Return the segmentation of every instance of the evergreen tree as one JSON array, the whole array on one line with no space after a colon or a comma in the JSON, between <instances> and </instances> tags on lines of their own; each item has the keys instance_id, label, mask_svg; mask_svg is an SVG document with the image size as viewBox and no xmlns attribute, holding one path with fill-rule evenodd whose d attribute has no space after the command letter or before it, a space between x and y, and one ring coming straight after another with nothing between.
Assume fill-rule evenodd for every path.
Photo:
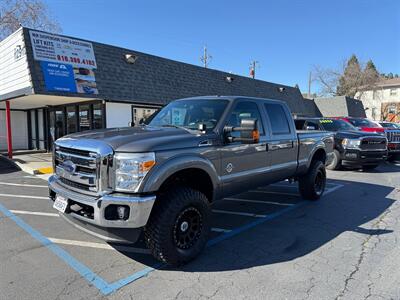
<instances>
[{"instance_id":1,"label":"evergreen tree","mask_svg":"<svg viewBox=\"0 0 400 300\"><path fill-rule=\"evenodd\" d=\"M371 59L367 62L367 63L365 67L364 72L373 77L378 78L379 76L379 72L377 70L375 65Z\"/></svg>"},{"instance_id":2,"label":"evergreen tree","mask_svg":"<svg viewBox=\"0 0 400 300\"><path fill-rule=\"evenodd\" d=\"M361 85L362 77L362 73L360 65L358 59L354 53L347 62L347 63L342 76L339 79L339 83L337 87L336 95L345 95L349 96L354 97L356 92L355 87L359 87Z\"/></svg>"}]
</instances>

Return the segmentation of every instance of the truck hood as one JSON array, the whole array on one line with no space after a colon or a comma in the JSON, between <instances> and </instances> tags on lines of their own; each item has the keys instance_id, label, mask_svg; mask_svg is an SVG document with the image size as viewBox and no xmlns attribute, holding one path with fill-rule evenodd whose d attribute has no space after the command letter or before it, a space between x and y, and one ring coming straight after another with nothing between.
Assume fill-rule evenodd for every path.
<instances>
[{"instance_id":1,"label":"truck hood","mask_svg":"<svg viewBox=\"0 0 400 300\"><path fill-rule=\"evenodd\" d=\"M167 150L178 148L182 149L183 148L198 146L200 142L208 139L208 135L195 131L188 131L184 129L165 127L156 127L145 126L141 127L130 127L98 130L76 133L68 135L56 141L58 143L63 144L67 143L73 147L75 141L79 141L84 140L102 142L110 146L115 152L145 152Z\"/></svg>"},{"instance_id":2,"label":"truck hood","mask_svg":"<svg viewBox=\"0 0 400 300\"><path fill-rule=\"evenodd\" d=\"M337 137L346 138L352 138L357 139L355 138L360 138L368 136L373 137L383 137L381 136L383 135L372 132L354 131L340 131L336 132L336 134Z\"/></svg>"}]
</instances>

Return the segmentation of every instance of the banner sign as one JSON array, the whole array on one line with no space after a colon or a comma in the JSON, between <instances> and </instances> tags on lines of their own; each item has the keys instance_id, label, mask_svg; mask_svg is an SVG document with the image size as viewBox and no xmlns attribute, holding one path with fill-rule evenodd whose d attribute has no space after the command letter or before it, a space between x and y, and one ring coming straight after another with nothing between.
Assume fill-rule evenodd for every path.
<instances>
[{"instance_id":1,"label":"banner sign","mask_svg":"<svg viewBox=\"0 0 400 300\"><path fill-rule=\"evenodd\" d=\"M95 80L94 71L88 69L75 67L69 64L49 62L45 61L41 61L41 66L44 77L45 84L46 90L51 91L67 92L89 94L98 94L97 86Z\"/></svg>"},{"instance_id":2,"label":"banner sign","mask_svg":"<svg viewBox=\"0 0 400 300\"><path fill-rule=\"evenodd\" d=\"M77 92L76 84L75 82L73 68L71 65L51 62L42 61L41 66L45 81L47 91L71 92Z\"/></svg>"},{"instance_id":3,"label":"banner sign","mask_svg":"<svg viewBox=\"0 0 400 300\"><path fill-rule=\"evenodd\" d=\"M88 94L98 94L94 71L97 67L92 43L51 34L31 30L30 35L34 59L41 61L41 66L45 81L45 86L48 91L54 91Z\"/></svg>"},{"instance_id":4,"label":"banner sign","mask_svg":"<svg viewBox=\"0 0 400 300\"><path fill-rule=\"evenodd\" d=\"M74 64L75 66L92 69L96 69L97 67L92 43L51 34L31 30L30 35L34 57L35 60L40 60Z\"/></svg>"}]
</instances>

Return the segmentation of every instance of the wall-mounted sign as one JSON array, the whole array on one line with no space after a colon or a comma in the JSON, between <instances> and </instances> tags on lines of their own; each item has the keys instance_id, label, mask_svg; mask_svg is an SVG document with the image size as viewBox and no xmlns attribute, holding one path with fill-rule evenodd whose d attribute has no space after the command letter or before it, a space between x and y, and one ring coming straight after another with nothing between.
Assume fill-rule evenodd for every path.
<instances>
[{"instance_id":1,"label":"wall-mounted sign","mask_svg":"<svg viewBox=\"0 0 400 300\"><path fill-rule=\"evenodd\" d=\"M53 91L89 94L98 94L97 85L95 79L94 69L97 67L94 53L92 43L42 32L30 31L30 34L34 58L41 61L41 66L45 81L46 90Z\"/></svg>"},{"instance_id":2,"label":"wall-mounted sign","mask_svg":"<svg viewBox=\"0 0 400 300\"><path fill-rule=\"evenodd\" d=\"M39 60L72 64L75 66L91 69L96 69L97 67L92 43L51 34L31 30L30 35L33 51L34 59Z\"/></svg>"},{"instance_id":3,"label":"wall-mounted sign","mask_svg":"<svg viewBox=\"0 0 400 300\"><path fill-rule=\"evenodd\" d=\"M73 67L71 65L59 63L42 61L41 66L45 81L46 88L48 91L71 92L77 92L76 85L74 77Z\"/></svg>"},{"instance_id":4,"label":"wall-mounted sign","mask_svg":"<svg viewBox=\"0 0 400 300\"><path fill-rule=\"evenodd\" d=\"M24 45L16 45L16 47L14 49L14 61L17 61L22 58L25 57L26 53L26 50Z\"/></svg>"},{"instance_id":5,"label":"wall-mounted sign","mask_svg":"<svg viewBox=\"0 0 400 300\"><path fill-rule=\"evenodd\" d=\"M70 64L41 61L41 66L44 77L45 82L46 90L50 91L67 92L89 94L98 94L98 92L93 71L89 69L84 68L74 67Z\"/></svg>"}]
</instances>

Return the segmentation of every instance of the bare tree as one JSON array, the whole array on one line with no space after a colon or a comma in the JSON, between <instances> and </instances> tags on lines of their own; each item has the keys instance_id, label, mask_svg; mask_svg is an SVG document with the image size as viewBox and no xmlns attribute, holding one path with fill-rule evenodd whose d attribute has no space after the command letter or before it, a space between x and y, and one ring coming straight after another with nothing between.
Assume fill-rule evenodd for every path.
<instances>
[{"instance_id":1,"label":"bare tree","mask_svg":"<svg viewBox=\"0 0 400 300\"><path fill-rule=\"evenodd\" d=\"M0 40L2 40L20 27L23 26L36 29L53 32L60 32L61 30L60 26L55 19L51 17L50 13L46 4L41 0L0 0Z\"/></svg>"},{"instance_id":2,"label":"bare tree","mask_svg":"<svg viewBox=\"0 0 400 300\"><path fill-rule=\"evenodd\" d=\"M343 95L353 97L358 94L359 98L364 91L373 89L379 79L379 75L372 61L368 61L367 63L360 63L354 54L351 58L342 62L339 68L335 69L324 68L320 66L315 66L313 72L313 80L318 82L320 86L319 96L338 96Z\"/></svg>"},{"instance_id":3,"label":"bare tree","mask_svg":"<svg viewBox=\"0 0 400 300\"><path fill-rule=\"evenodd\" d=\"M312 77L311 81L313 81L318 82L320 86L320 90L317 93L318 96L335 96L337 93L337 87L339 83L339 79L343 71L344 70L337 70L329 68L324 68L320 66L314 66L312 73Z\"/></svg>"}]
</instances>

